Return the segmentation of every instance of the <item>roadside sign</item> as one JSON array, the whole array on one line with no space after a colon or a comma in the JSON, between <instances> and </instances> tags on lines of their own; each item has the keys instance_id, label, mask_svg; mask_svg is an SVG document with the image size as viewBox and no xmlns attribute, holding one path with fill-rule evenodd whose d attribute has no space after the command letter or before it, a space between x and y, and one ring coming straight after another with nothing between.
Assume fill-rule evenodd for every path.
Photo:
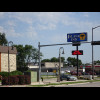
<instances>
[{"instance_id":1,"label":"roadside sign","mask_svg":"<svg viewBox=\"0 0 100 100\"><path fill-rule=\"evenodd\" d=\"M83 55L83 50L80 50L76 51L78 50L73 50L72 53L72 55Z\"/></svg>"},{"instance_id":2,"label":"roadside sign","mask_svg":"<svg viewBox=\"0 0 100 100\"><path fill-rule=\"evenodd\" d=\"M85 72L85 66L83 66L83 72Z\"/></svg>"},{"instance_id":3,"label":"roadside sign","mask_svg":"<svg viewBox=\"0 0 100 100\"><path fill-rule=\"evenodd\" d=\"M83 32L81 33L71 33L67 34L67 42L76 42L87 41L87 32Z\"/></svg>"},{"instance_id":4,"label":"roadside sign","mask_svg":"<svg viewBox=\"0 0 100 100\"><path fill-rule=\"evenodd\" d=\"M56 73L56 70L53 70L53 73Z\"/></svg>"},{"instance_id":5,"label":"roadside sign","mask_svg":"<svg viewBox=\"0 0 100 100\"><path fill-rule=\"evenodd\" d=\"M85 72L85 68L83 68L83 72Z\"/></svg>"}]
</instances>

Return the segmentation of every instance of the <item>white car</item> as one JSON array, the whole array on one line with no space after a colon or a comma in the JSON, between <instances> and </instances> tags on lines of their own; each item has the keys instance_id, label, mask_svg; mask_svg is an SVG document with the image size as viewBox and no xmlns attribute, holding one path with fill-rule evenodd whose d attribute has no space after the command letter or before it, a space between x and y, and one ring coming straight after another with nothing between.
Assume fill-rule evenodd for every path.
<instances>
[{"instance_id":1,"label":"white car","mask_svg":"<svg viewBox=\"0 0 100 100\"><path fill-rule=\"evenodd\" d=\"M77 79L78 78L74 76L70 76L69 80L72 81L76 81Z\"/></svg>"},{"instance_id":2,"label":"white car","mask_svg":"<svg viewBox=\"0 0 100 100\"><path fill-rule=\"evenodd\" d=\"M66 70L64 71L70 73L70 70Z\"/></svg>"}]
</instances>

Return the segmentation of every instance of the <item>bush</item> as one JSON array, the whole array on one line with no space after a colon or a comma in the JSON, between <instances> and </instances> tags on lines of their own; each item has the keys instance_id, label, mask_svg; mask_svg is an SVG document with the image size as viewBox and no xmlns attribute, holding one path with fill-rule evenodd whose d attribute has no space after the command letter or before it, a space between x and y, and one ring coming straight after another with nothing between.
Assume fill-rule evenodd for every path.
<instances>
[{"instance_id":1,"label":"bush","mask_svg":"<svg viewBox=\"0 0 100 100\"><path fill-rule=\"evenodd\" d=\"M27 75L23 75L25 76L25 84L31 84L31 77Z\"/></svg>"},{"instance_id":2,"label":"bush","mask_svg":"<svg viewBox=\"0 0 100 100\"><path fill-rule=\"evenodd\" d=\"M9 73L7 72L0 72L0 75L3 77L8 77L9 75Z\"/></svg>"},{"instance_id":3,"label":"bush","mask_svg":"<svg viewBox=\"0 0 100 100\"><path fill-rule=\"evenodd\" d=\"M8 85L9 84L8 77L3 77L2 80L2 85Z\"/></svg>"},{"instance_id":4,"label":"bush","mask_svg":"<svg viewBox=\"0 0 100 100\"><path fill-rule=\"evenodd\" d=\"M10 72L0 72L0 75L3 77L13 76L18 75L22 75L24 74L20 71L11 71L13 72L8 73Z\"/></svg>"},{"instance_id":5,"label":"bush","mask_svg":"<svg viewBox=\"0 0 100 100\"><path fill-rule=\"evenodd\" d=\"M17 85L19 81L19 78L15 76L10 76L9 79L10 81L10 85Z\"/></svg>"},{"instance_id":6,"label":"bush","mask_svg":"<svg viewBox=\"0 0 100 100\"><path fill-rule=\"evenodd\" d=\"M11 73L10 71L10 76L17 75L22 75L24 74L20 71L12 71Z\"/></svg>"},{"instance_id":7,"label":"bush","mask_svg":"<svg viewBox=\"0 0 100 100\"><path fill-rule=\"evenodd\" d=\"M17 76L19 79L19 84L21 85L25 85L25 76L23 75L19 75Z\"/></svg>"},{"instance_id":8,"label":"bush","mask_svg":"<svg viewBox=\"0 0 100 100\"><path fill-rule=\"evenodd\" d=\"M30 76L24 75L17 75L15 76L3 77L2 80L2 85L10 85L8 84L13 85L21 85L30 84L31 83L31 79Z\"/></svg>"}]
</instances>

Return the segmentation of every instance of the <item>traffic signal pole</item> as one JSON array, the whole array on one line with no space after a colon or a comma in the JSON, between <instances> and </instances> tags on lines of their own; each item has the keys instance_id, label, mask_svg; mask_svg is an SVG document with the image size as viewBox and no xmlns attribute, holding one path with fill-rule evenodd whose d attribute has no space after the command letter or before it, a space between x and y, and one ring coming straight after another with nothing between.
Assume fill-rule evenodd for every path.
<instances>
[{"instance_id":1,"label":"traffic signal pole","mask_svg":"<svg viewBox=\"0 0 100 100\"><path fill-rule=\"evenodd\" d=\"M77 54L77 79L78 77L78 64L79 66L78 61L78 52ZM78 46L77 44L76 49L78 51Z\"/></svg>"},{"instance_id":2,"label":"traffic signal pole","mask_svg":"<svg viewBox=\"0 0 100 100\"><path fill-rule=\"evenodd\" d=\"M78 46L74 45L78 43L68 43L56 44L43 45L40 45L40 41L38 44L38 48L39 52L38 50L39 58L38 57L39 61L39 84L41 81L41 66L40 53L40 48L43 47L51 46L64 45L71 45L71 44L76 46L77 48L75 49L79 50L78 49L79 42L78 45L76 45ZM77 77L78 75L78 54L77 56ZM80 42L83 43L92 43L90 42Z\"/></svg>"}]
</instances>

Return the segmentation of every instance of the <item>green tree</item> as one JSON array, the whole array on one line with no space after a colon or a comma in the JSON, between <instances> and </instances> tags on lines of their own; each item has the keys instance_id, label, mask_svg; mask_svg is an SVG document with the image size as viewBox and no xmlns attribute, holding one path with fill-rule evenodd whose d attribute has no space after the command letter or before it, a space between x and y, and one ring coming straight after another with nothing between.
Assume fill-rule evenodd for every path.
<instances>
[{"instance_id":1,"label":"green tree","mask_svg":"<svg viewBox=\"0 0 100 100\"><path fill-rule=\"evenodd\" d=\"M8 42L6 38L5 33L0 33L0 45L3 45L1 46L6 45L7 45L7 41Z\"/></svg>"},{"instance_id":2,"label":"green tree","mask_svg":"<svg viewBox=\"0 0 100 100\"><path fill-rule=\"evenodd\" d=\"M61 62L65 62L65 57L61 57ZM59 57L58 60L59 62Z\"/></svg>"},{"instance_id":3,"label":"green tree","mask_svg":"<svg viewBox=\"0 0 100 100\"><path fill-rule=\"evenodd\" d=\"M40 62L51 62L50 59L44 59Z\"/></svg>"},{"instance_id":4,"label":"green tree","mask_svg":"<svg viewBox=\"0 0 100 100\"><path fill-rule=\"evenodd\" d=\"M58 58L54 57L50 58L52 59L45 59L40 62L59 62L59 56ZM64 62L65 60L65 58L63 57L61 57L61 62Z\"/></svg>"},{"instance_id":5,"label":"green tree","mask_svg":"<svg viewBox=\"0 0 100 100\"><path fill-rule=\"evenodd\" d=\"M20 45L14 45L17 49L17 67L19 71L22 71L27 70L27 66L29 62L31 62L36 63L38 60L38 49L37 49L30 45L24 45L26 46ZM41 52L40 55L41 56L43 56Z\"/></svg>"},{"instance_id":6,"label":"green tree","mask_svg":"<svg viewBox=\"0 0 100 100\"><path fill-rule=\"evenodd\" d=\"M68 56L67 61L70 65L77 66L77 59L74 57L69 57ZM78 60L79 66L83 63L82 62L79 58Z\"/></svg>"},{"instance_id":7,"label":"green tree","mask_svg":"<svg viewBox=\"0 0 100 100\"><path fill-rule=\"evenodd\" d=\"M49 60L52 62L59 62L59 59L55 57L54 57Z\"/></svg>"},{"instance_id":8,"label":"green tree","mask_svg":"<svg viewBox=\"0 0 100 100\"><path fill-rule=\"evenodd\" d=\"M18 68L26 66L25 61L25 57L26 59L25 54L25 50L23 46L24 45L13 45L16 47L17 51L17 66Z\"/></svg>"}]
</instances>

